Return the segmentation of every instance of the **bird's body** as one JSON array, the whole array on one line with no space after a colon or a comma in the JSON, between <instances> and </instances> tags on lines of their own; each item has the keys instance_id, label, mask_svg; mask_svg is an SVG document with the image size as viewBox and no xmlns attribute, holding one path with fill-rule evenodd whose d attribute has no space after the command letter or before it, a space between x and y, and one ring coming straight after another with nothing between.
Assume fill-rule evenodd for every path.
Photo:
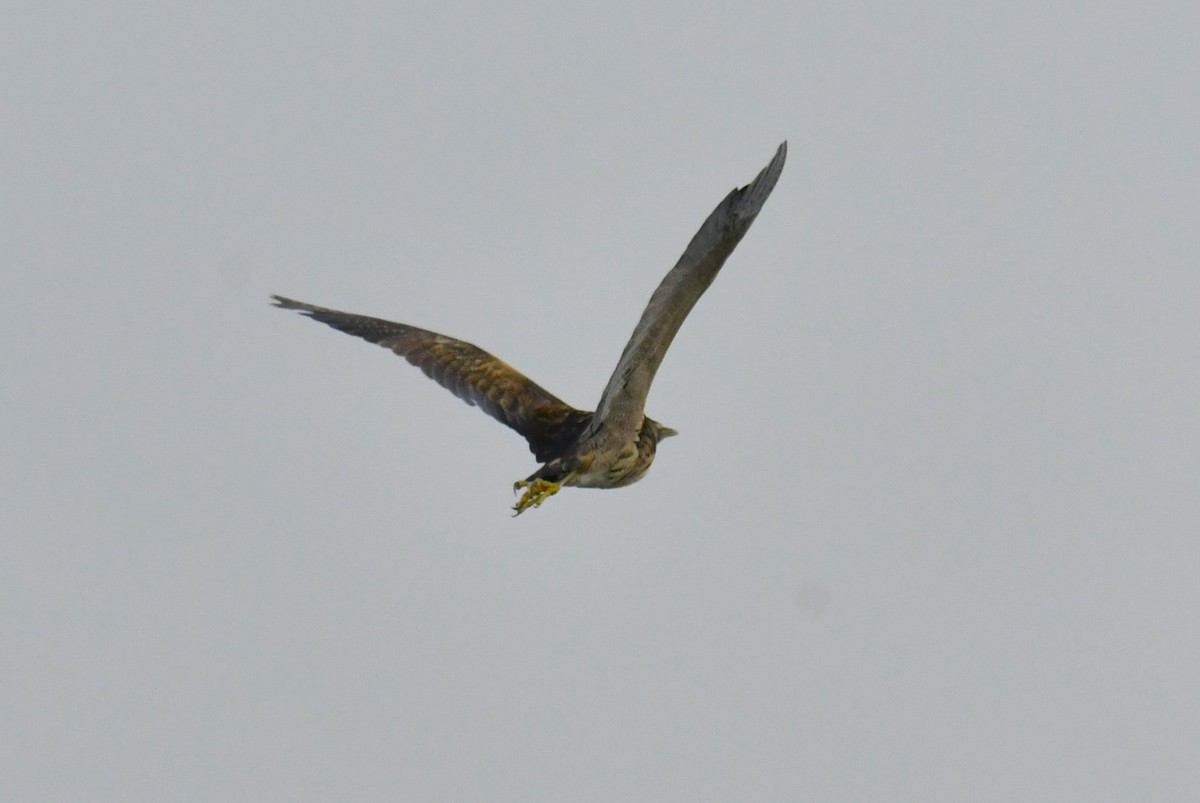
<instances>
[{"instance_id":1,"label":"bird's body","mask_svg":"<svg viewBox=\"0 0 1200 803\"><path fill-rule=\"evenodd\" d=\"M786 157L786 146L783 142L770 162L748 186L732 191L706 220L679 260L653 294L604 391L595 412L576 410L492 355L469 343L408 325L315 306L274 295L276 306L294 309L339 330L392 349L456 395L522 434L542 467L514 487L526 491L515 507L516 514L537 506L563 486L610 488L627 486L641 478L654 460L658 442L677 433L644 415L646 397L661 360L682 323L755 218L777 182Z\"/></svg>"}]
</instances>

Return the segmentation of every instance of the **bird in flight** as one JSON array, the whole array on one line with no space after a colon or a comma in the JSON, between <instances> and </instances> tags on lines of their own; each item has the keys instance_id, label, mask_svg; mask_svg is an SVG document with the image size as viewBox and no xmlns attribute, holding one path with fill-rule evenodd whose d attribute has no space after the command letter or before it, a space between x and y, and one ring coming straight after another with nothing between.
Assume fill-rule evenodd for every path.
<instances>
[{"instance_id":1,"label":"bird in flight","mask_svg":"<svg viewBox=\"0 0 1200 803\"><path fill-rule=\"evenodd\" d=\"M390 349L470 405L476 406L525 437L541 468L514 484L514 493L523 492L514 507L514 516L539 505L563 487L616 488L637 482L653 463L658 442L678 433L643 414L644 407L655 373L682 323L752 224L775 186L785 163L787 147L784 141L766 167L748 185L731 191L703 223L678 261L655 290L593 412L573 408L507 364L470 343L408 325L316 306L277 295L272 297L277 307L292 309L343 332Z\"/></svg>"}]
</instances>

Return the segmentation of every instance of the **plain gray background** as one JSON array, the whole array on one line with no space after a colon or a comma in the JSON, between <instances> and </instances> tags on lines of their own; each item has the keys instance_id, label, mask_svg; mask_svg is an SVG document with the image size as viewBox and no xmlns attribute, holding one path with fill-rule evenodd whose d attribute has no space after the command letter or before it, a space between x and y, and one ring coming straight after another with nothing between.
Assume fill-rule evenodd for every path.
<instances>
[{"instance_id":1,"label":"plain gray background","mask_svg":"<svg viewBox=\"0 0 1200 803\"><path fill-rule=\"evenodd\" d=\"M0 290L3 559L0 563L0 798L16 801L641 800L1195 800L1200 793L1200 423L1198 417L1200 14L1195 4L924 3L207 3L19 3L0 31ZM619 491L564 491L538 510L510 519L511 483L536 468L521 440L384 351L268 305L269 292L412 323L477 342L574 404L591 409L651 291L725 192L751 179L787 137L790 161L763 214L683 328L654 385L647 412L677 430L642 483Z\"/></svg>"}]
</instances>

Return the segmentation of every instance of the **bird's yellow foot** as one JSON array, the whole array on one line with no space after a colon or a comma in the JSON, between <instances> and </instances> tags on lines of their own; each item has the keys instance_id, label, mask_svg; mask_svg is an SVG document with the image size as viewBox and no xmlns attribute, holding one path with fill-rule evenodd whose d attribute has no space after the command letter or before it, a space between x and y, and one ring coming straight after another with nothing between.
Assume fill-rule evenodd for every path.
<instances>
[{"instance_id":1,"label":"bird's yellow foot","mask_svg":"<svg viewBox=\"0 0 1200 803\"><path fill-rule=\"evenodd\" d=\"M531 482L527 480L521 480L514 483L514 494L524 488L524 493L514 507L514 516L519 515L530 507L538 507L548 498L560 490L562 484L540 479L536 479Z\"/></svg>"}]
</instances>

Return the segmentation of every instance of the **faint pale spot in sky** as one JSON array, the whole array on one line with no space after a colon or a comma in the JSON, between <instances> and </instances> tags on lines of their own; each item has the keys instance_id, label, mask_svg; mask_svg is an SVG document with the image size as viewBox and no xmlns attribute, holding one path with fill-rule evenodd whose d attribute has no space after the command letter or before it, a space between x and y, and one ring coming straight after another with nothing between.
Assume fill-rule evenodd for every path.
<instances>
[{"instance_id":1,"label":"faint pale spot in sky","mask_svg":"<svg viewBox=\"0 0 1200 803\"><path fill-rule=\"evenodd\" d=\"M809 578L801 581L798 586L794 597L797 607L802 613L811 618L819 618L829 606L831 598L827 585L819 579Z\"/></svg>"}]
</instances>

